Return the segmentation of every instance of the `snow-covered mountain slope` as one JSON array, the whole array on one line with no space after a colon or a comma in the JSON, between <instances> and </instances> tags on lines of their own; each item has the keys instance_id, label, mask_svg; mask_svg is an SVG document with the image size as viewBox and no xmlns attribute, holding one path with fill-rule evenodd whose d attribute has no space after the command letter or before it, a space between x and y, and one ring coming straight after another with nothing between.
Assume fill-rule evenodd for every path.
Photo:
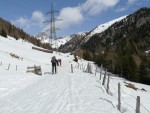
<instances>
[{"instance_id":1,"label":"snow-covered mountain slope","mask_svg":"<svg viewBox=\"0 0 150 113\"><path fill-rule=\"evenodd\" d=\"M128 16L122 16L122 17L115 19L111 21L105 23L98 26L94 29L93 29L89 35L90 36L94 35L94 34L103 32L104 31L109 27L116 22L118 22L123 19L127 17Z\"/></svg>"},{"instance_id":2,"label":"snow-covered mountain slope","mask_svg":"<svg viewBox=\"0 0 150 113\"><path fill-rule=\"evenodd\" d=\"M102 24L98 26L92 30L91 29L90 33L86 36L86 32L79 32L68 36L64 36L55 40L53 38L52 43L52 47L55 48L59 48L61 44L62 45L63 45L67 42L72 39L74 35L83 36L85 36L86 37L86 41L92 36L97 33L100 33L104 31L110 26L114 23L119 21L125 18L127 16L122 16L122 17L115 19L106 23ZM46 32L41 32L35 36L37 39L41 40L42 43L48 43L50 42L49 38L49 34L48 31L44 31Z\"/></svg>"},{"instance_id":3,"label":"snow-covered mountain slope","mask_svg":"<svg viewBox=\"0 0 150 113\"><path fill-rule=\"evenodd\" d=\"M92 36L98 33L101 33L108 29L108 28L116 22L118 22L123 19L127 17L128 16L122 16L122 17L115 19L100 25L95 28L89 32L89 33L85 38L83 42L84 43L88 41Z\"/></svg>"},{"instance_id":4,"label":"snow-covered mountain slope","mask_svg":"<svg viewBox=\"0 0 150 113\"><path fill-rule=\"evenodd\" d=\"M84 33L80 32L79 33L68 35L70 36L65 36L55 39L57 40L52 39L52 47L54 48L58 48L62 45L63 45L67 42L74 37L74 35L84 36L86 34L83 32ZM47 32L42 32L38 34L35 36L35 37L40 40L41 40L42 43L49 43L50 42L49 35Z\"/></svg>"},{"instance_id":5,"label":"snow-covered mountain slope","mask_svg":"<svg viewBox=\"0 0 150 113\"><path fill-rule=\"evenodd\" d=\"M131 82L119 77L110 76L109 94L105 91L106 83L103 87L102 83L102 79L100 80L99 81L100 76L99 69L97 69L97 73L95 77L95 67L94 63L90 62L93 68L92 69L93 74L87 73L85 72L88 62L80 58L78 64L73 61L74 57L68 54L64 54L56 52L52 53L46 53L32 49L33 45L29 43L22 40L16 40L11 37L5 38L0 36L0 113L121 113L117 110L118 102L117 96L117 92L118 83L121 83L121 109L123 113L135 113L136 97L141 96L141 105L140 109L141 113L149 113L150 109L150 100L149 102L150 94L150 86ZM51 60L52 56L56 56L56 58L62 59L62 65L57 67L57 74L51 75ZM32 73L26 73L28 66L32 66L35 65L40 65L42 70L42 76L39 76ZM138 90L134 90L126 87L126 83L133 83ZM10 53L16 54L19 58L11 57ZM73 73L71 73L71 63L73 66ZM147 91L141 91L142 87ZM102 77L103 79L104 71L102 71ZM8 69L9 63L10 67Z\"/></svg>"},{"instance_id":6,"label":"snow-covered mountain slope","mask_svg":"<svg viewBox=\"0 0 150 113\"><path fill-rule=\"evenodd\" d=\"M66 37L57 38L56 40L52 39L52 47L55 48L57 46L58 47L63 44L64 44L72 38L70 36L66 36ZM41 40L42 43L50 43L49 35L45 32L42 32L35 36L37 39ZM55 45L56 44L58 45Z\"/></svg>"},{"instance_id":7,"label":"snow-covered mountain slope","mask_svg":"<svg viewBox=\"0 0 150 113\"><path fill-rule=\"evenodd\" d=\"M106 32L104 31L106 30L112 25L116 22L118 22L125 18L126 18L126 16L122 16L122 17L115 19L106 23L102 24L98 26L92 30L88 32L85 32L85 35L81 36L76 36L75 38L71 38L69 41L59 48L60 50L61 51L65 53L70 52L74 52L76 51L83 45L94 35L98 33Z\"/></svg>"}]
</instances>

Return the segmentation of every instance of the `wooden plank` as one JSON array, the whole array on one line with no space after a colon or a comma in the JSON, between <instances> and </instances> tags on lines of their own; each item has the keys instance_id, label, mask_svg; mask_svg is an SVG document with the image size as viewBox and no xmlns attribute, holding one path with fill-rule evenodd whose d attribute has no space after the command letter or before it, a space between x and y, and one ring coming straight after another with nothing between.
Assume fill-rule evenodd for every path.
<instances>
[{"instance_id":1,"label":"wooden plank","mask_svg":"<svg viewBox=\"0 0 150 113\"><path fill-rule=\"evenodd\" d=\"M27 69L34 69L34 67L27 67Z\"/></svg>"},{"instance_id":2,"label":"wooden plank","mask_svg":"<svg viewBox=\"0 0 150 113\"><path fill-rule=\"evenodd\" d=\"M34 47L31 48L33 49L44 52L49 53L53 53L53 51L51 50L45 49Z\"/></svg>"},{"instance_id":3,"label":"wooden plank","mask_svg":"<svg viewBox=\"0 0 150 113\"><path fill-rule=\"evenodd\" d=\"M25 72L30 72L34 73L34 70L28 70Z\"/></svg>"},{"instance_id":4,"label":"wooden plank","mask_svg":"<svg viewBox=\"0 0 150 113\"><path fill-rule=\"evenodd\" d=\"M41 71L41 66L36 66L34 67L36 70L40 69Z\"/></svg>"}]
</instances>

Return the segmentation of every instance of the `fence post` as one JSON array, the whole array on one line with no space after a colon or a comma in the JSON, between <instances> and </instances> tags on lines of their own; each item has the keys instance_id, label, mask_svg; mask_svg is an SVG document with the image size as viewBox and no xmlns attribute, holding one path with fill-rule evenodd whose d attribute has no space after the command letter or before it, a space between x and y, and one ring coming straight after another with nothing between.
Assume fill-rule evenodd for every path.
<instances>
[{"instance_id":1,"label":"fence post","mask_svg":"<svg viewBox=\"0 0 150 113\"><path fill-rule=\"evenodd\" d=\"M79 62L77 68L78 70L79 68Z\"/></svg>"},{"instance_id":2,"label":"fence post","mask_svg":"<svg viewBox=\"0 0 150 113\"><path fill-rule=\"evenodd\" d=\"M16 72L17 70L17 64L16 66Z\"/></svg>"},{"instance_id":3,"label":"fence post","mask_svg":"<svg viewBox=\"0 0 150 113\"><path fill-rule=\"evenodd\" d=\"M102 85L105 85L105 81L107 72L107 70L106 68L105 72Z\"/></svg>"},{"instance_id":4,"label":"fence post","mask_svg":"<svg viewBox=\"0 0 150 113\"><path fill-rule=\"evenodd\" d=\"M140 113L140 96L137 96L136 105L136 113Z\"/></svg>"},{"instance_id":5,"label":"fence post","mask_svg":"<svg viewBox=\"0 0 150 113\"><path fill-rule=\"evenodd\" d=\"M93 64L92 66L90 62L91 72L89 73L92 73L93 68Z\"/></svg>"},{"instance_id":6,"label":"fence post","mask_svg":"<svg viewBox=\"0 0 150 113\"><path fill-rule=\"evenodd\" d=\"M88 62L86 72L91 73L92 73L92 70L91 63Z\"/></svg>"},{"instance_id":7,"label":"fence post","mask_svg":"<svg viewBox=\"0 0 150 113\"><path fill-rule=\"evenodd\" d=\"M71 63L71 73L73 73L73 65Z\"/></svg>"},{"instance_id":8,"label":"fence post","mask_svg":"<svg viewBox=\"0 0 150 113\"><path fill-rule=\"evenodd\" d=\"M10 65L9 63L7 71L8 69L9 71Z\"/></svg>"},{"instance_id":9,"label":"fence post","mask_svg":"<svg viewBox=\"0 0 150 113\"><path fill-rule=\"evenodd\" d=\"M86 65L84 65L83 70L83 72L86 72Z\"/></svg>"},{"instance_id":10,"label":"fence post","mask_svg":"<svg viewBox=\"0 0 150 113\"><path fill-rule=\"evenodd\" d=\"M95 76L96 76L97 71L97 67L96 65Z\"/></svg>"},{"instance_id":11,"label":"fence post","mask_svg":"<svg viewBox=\"0 0 150 113\"><path fill-rule=\"evenodd\" d=\"M82 65L80 63L80 71L82 69Z\"/></svg>"},{"instance_id":12,"label":"fence post","mask_svg":"<svg viewBox=\"0 0 150 113\"><path fill-rule=\"evenodd\" d=\"M2 66L2 60L0 65Z\"/></svg>"},{"instance_id":13,"label":"fence post","mask_svg":"<svg viewBox=\"0 0 150 113\"><path fill-rule=\"evenodd\" d=\"M109 80L110 75L108 73L107 85L107 92L109 95L109 82L110 78Z\"/></svg>"},{"instance_id":14,"label":"fence post","mask_svg":"<svg viewBox=\"0 0 150 113\"><path fill-rule=\"evenodd\" d=\"M101 64L100 73L100 78L99 78L101 81L102 70L102 66Z\"/></svg>"},{"instance_id":15,"label":"fence post","mask_svg":"<svg viewBox=\"0 0 150 113\"><path fill-rule=\"evenodd\" d=\"M119 82L118 85L118 110L121 111L121 87Z\"/></svg>"}]
</instances>

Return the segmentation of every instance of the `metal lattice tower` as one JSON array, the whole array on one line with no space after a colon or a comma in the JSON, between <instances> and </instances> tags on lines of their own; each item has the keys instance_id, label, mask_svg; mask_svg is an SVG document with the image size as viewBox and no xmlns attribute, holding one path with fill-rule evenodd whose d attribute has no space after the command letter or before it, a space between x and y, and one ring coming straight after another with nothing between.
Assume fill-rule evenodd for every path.
<instances>
[{"instance_id":1,"label":"metal lattice tower","mask_svg":"<svg viewBox=\"0 0 150 113\"><path fill-rule=\"evenodd\" d=\"M47 11L47 14L50 14L50 19L44 22L45 23L49 23L50 21L50 30L49 28L50 32L49 41L50 45L52 45L52 39L56 40L55 41L55 45L57 48L56 38L57 40L56 33L55 21L57 21L59 20L56 20L55 15L55 13L59 11L56 11L53 9L53 4L51 4L51 9L48 13Z\"/></svg>"},{"instance_id":2,"label":"metal lattice tower","mask_svg":"<svg viewBox=\"0 0 150 113\"><path fill-rule=\"evenodd\" d=\"M55 24L55 20L54 16L55 12L56 12L58 11L54 11L53 6L54 5L51 5L51 9L50 14L51 12L51 16L50 20L51 18L50 23L50 42L52 45L52 39L56 39L56 35Z\"/></svg>"}]
</instances>

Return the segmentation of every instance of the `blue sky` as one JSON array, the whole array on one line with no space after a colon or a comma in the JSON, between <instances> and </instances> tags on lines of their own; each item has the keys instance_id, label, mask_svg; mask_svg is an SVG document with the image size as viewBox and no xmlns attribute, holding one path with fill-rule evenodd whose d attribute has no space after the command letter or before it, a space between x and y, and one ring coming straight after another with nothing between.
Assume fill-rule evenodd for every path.
<instances>
[{"instance_id":1,"label":"blue sky","mask_svg":"<svg viewBox=\"0 0 150 113\"><path fill-rule=\"evenodd\" d=\"M61 30L56 31L57 36L65 36L74 33L78 32L89 31L99 25L122 16L130 14L143 7L149 7L150 9L150 0L0 0L0 17L1 17L6 20L9 21L16 26L22 29L26 32L31 35L34 35L41 31L48 28L49 24L43 24L43 20L44 21L50 18L50 15L45 14L50 10L51 6L52 2L53 3L54 9L58 11L60 13L56 13L54 17L62 19L64 20L56 23L56 27L60 28Z\"/></svg>"}]
</instances>

